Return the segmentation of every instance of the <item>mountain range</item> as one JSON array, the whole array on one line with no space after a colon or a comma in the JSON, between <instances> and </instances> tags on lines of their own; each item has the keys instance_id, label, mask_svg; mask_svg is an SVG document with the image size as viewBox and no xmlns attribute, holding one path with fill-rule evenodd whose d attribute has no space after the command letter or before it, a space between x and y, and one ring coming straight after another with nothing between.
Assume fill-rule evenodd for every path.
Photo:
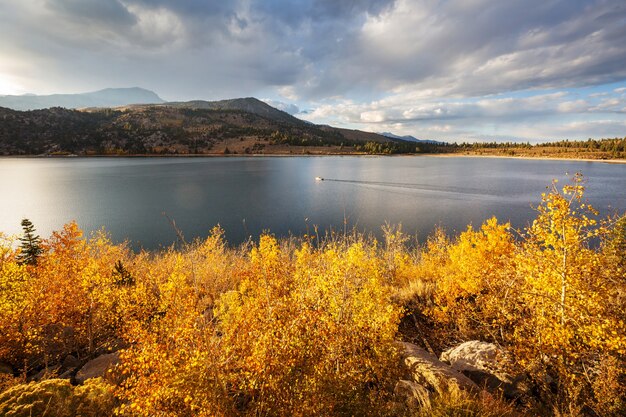
<instances>
[{"instance_id":1,"label":"mountain range","mask_svg":"<svg viewBox=\"0 0 626 417\"><path fill-rule=\"evenodd\" d=\"M414 142L426 144L445 145L445 142L436 141L432 140L424 139L418 139L413 136L409 135L400 136L389 132L383 132L379 134L388 138L410 142Z\"/></svg>"},{"instance_id":2,"label":"mountain range","mask_svg":"<svg viewBox=\"0 0 626 417\"><path fill-rule=\"evenodd\" d=\"M46 96L0 96L0 115L0 155L102 155L267 153L271 154L316 153L409 153L430 151L428 142L408 139L387 133L383 135L374 133L315 124L302 120L252 97L213 101L164 102L155 92L139 88L107 89L85 94L58 94Z\"/></svg>"},{"instance_id":3,"label":"mountain range","mask_svg":"<svg viewBox=\"0 0 626 417\"><path fill-rule=\"evenodd\" d=\"M102 107L116 107L131 104L153 104L165 102L157 94L152 91L137 87L131 88L109 88L93 92L73 94L31 95L33 94L19 95L10 95L0 96L0 107L10 108L16 110L34 110L55 107L73 108Z\"/></svg>"}]
</instances>

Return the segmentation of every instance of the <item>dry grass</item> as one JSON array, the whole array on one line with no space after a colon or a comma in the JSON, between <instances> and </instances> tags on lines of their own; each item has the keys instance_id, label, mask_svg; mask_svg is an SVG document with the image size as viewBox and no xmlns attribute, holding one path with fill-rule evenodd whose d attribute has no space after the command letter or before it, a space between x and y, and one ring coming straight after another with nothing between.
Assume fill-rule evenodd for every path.
<instances>
[{"instance_id":1,"label":"dry grass","mask_svg":"<svg viewBox=\"0 0 626 417\"><path fill-rule=\"evenodd\" d=\"M520 417L524 415L516 411L512 404L509 404L486 393L477 397L460 390L451 385L449 389L443 392L432 399L430 408L424 408L415 411L412 415L414 417Z\"/></svg>"}]
</instances>

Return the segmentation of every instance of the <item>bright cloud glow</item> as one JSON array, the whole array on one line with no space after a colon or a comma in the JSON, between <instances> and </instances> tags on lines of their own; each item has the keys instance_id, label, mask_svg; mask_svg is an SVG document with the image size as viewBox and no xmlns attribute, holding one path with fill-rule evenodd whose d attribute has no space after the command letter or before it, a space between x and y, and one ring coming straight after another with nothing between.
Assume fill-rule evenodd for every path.
<instances>
[{"instance_id":1,"label":"bright cloud glow","mask_svg":"<svg viewBox=\"0 0 626 417\"><path fill-rule=\"evenodd\" d=\"M14 95L19 94L22 92L19 86L6 75L0 74L0 95Z\"/></svg>"}]
</instances>

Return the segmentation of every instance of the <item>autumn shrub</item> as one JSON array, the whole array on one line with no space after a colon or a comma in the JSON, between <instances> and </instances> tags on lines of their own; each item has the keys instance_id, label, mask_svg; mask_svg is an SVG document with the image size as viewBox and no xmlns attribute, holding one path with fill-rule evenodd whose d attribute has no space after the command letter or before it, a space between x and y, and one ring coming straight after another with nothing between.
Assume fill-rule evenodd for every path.
<instances>
[{"instance_id":1,"label":"autumn shrub","mask_svg":"<svg viewBox=\"0 0 626 417\"><path fill-rule=\"evenodd\" d=\"M405 285L406 289L418 290L427 286L431 288L431 297L427 300L424 295L419 295L422 312L435 321L441 330L435 337L444 340L464 339L501 340L500 323L496 320L503 315L503 301L514 285L512 272L512 260L515 249L514 240L509 230L509 224L499 224L496 218L488 219L477 231L471 226L457 238L449 239L440 229L428 240L417 266L415 277Z\"/></svg>"},{"instance_id":2,"label":"autumn shrub","mask_svg":"<svg viewBox=\"0 0 626 417\"><path fill-rule=\"evenodd\" d=\"M599 415L606 416L621 416L626 415L626 385L625 376L626 362L623 357L618 358L613 355L602 355L599 362L593 369L592 389L594 396L593 408Z\"/></svg>"},{"instance_id":3,"label":"autumn shrub","mask_svg":"<svg viewBox=\"0 0 626 417\"><path fill-rule=\"evenodd\" d=\"M18 385L23 382L23 378L17 377L11 374L5 373L0 373L0 393L16 385Z\"/></svg>"},{"instance_id":4,"label":"autumn shrub","mask_svg":"<svg viewBox=\"0 0 626 417\"><path fill-rule=\"evenodd\" d=\"M71 402L71 408L77 417L94 417L113 416L116 408L119 404L118 400L115 395L115 386L107 382L101 378L92 378L87 380L84 384L74 387Z\"/></svg>"},{"instance_id":5,"label":"autumn shrub","mask_svg":"<svg viewBox=\"0 0 626 417\"><path fill-rule=\"evenodd\" d=\"M576 176L572 184L559 189L553 184L551 192L544 194L542 204L537 207L538 216L526 232L515 260L515 268L521 284L517 291L514 332L510 336L509 342L517 360L541 388L543 397L560 415L576 415L587 407L593 409L602 396L593 390L594 380L603 377L602 357L623 358L626 353L626 327L622 313L624 306L615 296L626 288L624 278L619 279L618 265L608 261L602 250L593 245L593 239L606 239L609 229L597 221L597 213L583 198L584 188L581 176Z\"/></svg>"},{"instance_id":6,"label":"autumn shrub","mask_svg":"<svg viewBox=\"0 0 626 417\"><path fill-rule=\"evenodd\" d=\"M438 229L422 247L412 245L399 227L386 226L382 243L354 232L278 240L268 235L235 249L226 245L221 228L213 228L208 238L155 252L132 253L125 244L113 244L103 231L86 238L74 222L42 241L36 263L24 264L12 240L0 235L0 360L16 373L0 380L0 415L107 415L114 407L121 416L384 415L394 412L392 391L400 371L394 339L414 340L437 353L464 340L477 339L498 343L512 360L507 371L525 376L535 397L527 403L530 415L572 416L581 414L617 417L626 414L626 217L599 219L595 210L585 202L582 178L575 176L573 183L560 189L554 184L543 196L533 223L523 231L514 231L494 218L453 238ZM69 353L83 361L111 349L121 350L122 365L116 370L115 387L97 379L77 387L56 379L27 384L22 383L45 368L53 375ZM431 409L413 410L414 415L515 415L508 405L488 397L476 398L453 392L433 398Z\"/></svg>"},{"instance_id":7,"label":"autumn shrub","mask_svg":"<svg viewBox=\"0 0 626 417\"><path fill-rule=\"evenodd\" d=\"M14 386L0 393L0 415L7 417L31 417L35 416L50 417L89 417L112 416L117 405L113 392L112 386L98 378L86 381L85 385L73 387L68 380L60 379L51 379L40 382L33 382Z\"/></svg>"},{"instance_id":8,"label":"autumn shrub","mask_svg":"<svg viewBox=\"0 0 626 417\"><path fill-rule=\"evenodd\" d=\"M31 276L26 265L20 264L16 258L17 254L11 247L11 241L7 239L0 242L0 361L19 367L25 356L25 352L29 349L29 334L36 329L30 329L27 318L31 314L32 306L28 302L29 287Z\"/></svg>"},{"instance_id":9,"label":"autumn shrub","mask_svg":"<svg viewBox=\"0 0 626 417\"><path fill-rule=\"evenodd\" d=\"M420 313L429 314L430 308L434 307L435 295L440 279L443 275L444 268L449 262L449 258L448 249L451 245L451 241L446 235L442 228L437 228L433 234L428 238L424 247L418 248L418 254L411 263L409 267L404 267L403 271L410 271L410 274L403 274L402 278L395 281L396 300L407 308L413 314ZM406 256L401 260L406 260L410 258Z\"/></svg>"},{"instance_id":10,"label":"autumn shrub","mask_svg":"<svg viewBox=\"0 0 626 417\"><path fill-rule=\"evenodd\" d=\"M35 265L24 265L17 261L19 251L6 251L0 263L0 360L9 363L15 368L26 372L58 362L69 354L85 357L111 347L120 339L120 332L131 311L124 288L116 285L115 264L131 256L125 245L113 245L104 233L97 233L90 239L84 239L76 223L70 223L42 243L42 251Z\"/></svg>"},{"instance_id":11,"label":"autumn shrub","mask_svg":"<svg viewBox=\"0 0 626 417\"><path fill-rule=\"evenodd\" d=\"M418 264L418 274L414 282L431 282L435 289L429 303L422 300L412 306L433 319L436 327L428 336L451 345L460 340L478 339L493 341L505 347L514 360L515 366L510 372L525 373L531 377L544 407L542 412L571 416L590 410L618 409L624 400L624 355L626 351L626 329L624 321L626 286L623 265L625 241L624 221L598 220L596 211L584 199L584 186L581 177L577 175L571 184L559 189L554 183L537 208L537 219L520 235L493 219L489 220L477 231L470 227L456 239L449 239L440 231L429 239Z\"/></svg>"},{"instance_id":12,"label":"autumn shrub","mask_svg":"<svg viewBox=\"0 0 626 417\"><path fill-rule=\"evenodd\" d=\"M384 282L383 269L374 249L361 241L342 248L331 245L318 250L305 243L293 253L283 252L274 238L262 235L258 246L251 249L247 262L237 271L232 271L240 282L236 289L223 293L210 314L198 307L196 293L183 290L184 285L177 285L179 303L188 307L168 312L152 330L143 335L140 342L124 354L126 379L121 395L127 402L123 409L139 415L375 415L385 413L396 376L398 361L393 343L401 310L390 302L390 288Z\"/></svg>"}]
</instances>

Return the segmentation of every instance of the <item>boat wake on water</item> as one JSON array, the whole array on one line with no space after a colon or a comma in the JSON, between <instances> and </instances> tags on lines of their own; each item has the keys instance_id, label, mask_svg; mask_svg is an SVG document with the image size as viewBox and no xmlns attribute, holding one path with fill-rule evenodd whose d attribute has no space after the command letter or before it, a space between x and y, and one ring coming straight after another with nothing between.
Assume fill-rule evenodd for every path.
<instances>
[{"instance_id":1,"label":"boat wake on water","mask_svg":"<svg viewBox=\"0 0 626 417\"><path fill-rule=\"evenodd\" d=\"M414 183L391 182L356 180L316 177L316 181L343 183L391 192L401 192L404 194L411 194L418 193L423 196L444 196L449 198L464 199L470 198L501 200L502 196L486 193L475 189L449 186L444 186Z\"/></svg>"}]
</instances>

